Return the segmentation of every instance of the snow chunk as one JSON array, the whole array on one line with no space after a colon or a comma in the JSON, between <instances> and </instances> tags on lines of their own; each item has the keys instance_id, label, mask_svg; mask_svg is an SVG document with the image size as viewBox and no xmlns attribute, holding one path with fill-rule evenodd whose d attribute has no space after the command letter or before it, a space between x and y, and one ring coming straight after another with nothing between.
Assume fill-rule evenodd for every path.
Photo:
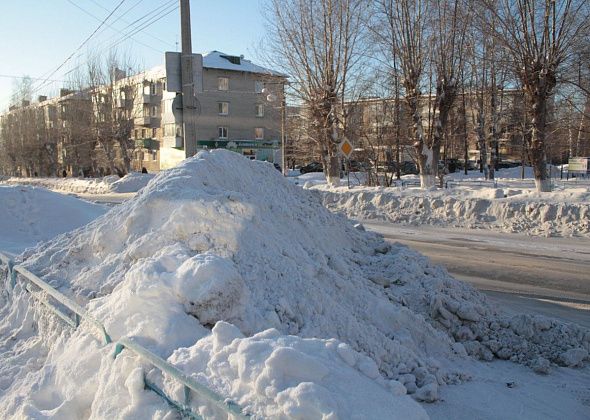
<instances>
[{"instance_id":1,"label":"snow chunk","mask_svg":"<svg viewBox=\"0 0 590 420\"><path fill-rule=\"evenodd\" d=\"M185 261L177 270L173 283L173 287L180 300L185 303L188 312L194 314L202 324L211 324L221 319L230 319L242 313L247 299L247 290L241 276L231 260L207 253L193 256Z\"/></svg>"}]
</instances>

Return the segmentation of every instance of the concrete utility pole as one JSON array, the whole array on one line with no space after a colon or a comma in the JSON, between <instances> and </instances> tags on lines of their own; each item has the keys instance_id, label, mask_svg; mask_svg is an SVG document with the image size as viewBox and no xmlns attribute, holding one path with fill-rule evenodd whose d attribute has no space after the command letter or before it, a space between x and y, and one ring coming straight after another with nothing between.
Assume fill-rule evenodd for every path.
<instances>
[{"instance_id":1,"label":"concrete utility pole","mask_svg":"<svg viewBox=\"0 0 590 420\"><path fill-rule=\"evenodd\" d=\"M193 61L191 35L190 0L180 0L181 32L181 73L182 89L183 119L183 130L185 157L190 157L196 154L197 148L196 119L197 115L195 92L193 69Z\"/></svg>"}]
</instances>

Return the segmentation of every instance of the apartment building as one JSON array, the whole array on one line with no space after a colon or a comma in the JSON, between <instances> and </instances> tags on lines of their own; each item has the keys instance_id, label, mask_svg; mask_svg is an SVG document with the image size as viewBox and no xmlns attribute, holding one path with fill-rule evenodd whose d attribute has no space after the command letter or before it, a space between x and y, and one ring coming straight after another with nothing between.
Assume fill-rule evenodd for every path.
<instances>
[{"instance_id":1,"label":"apartment building","mask_svg":"<svg viewBox=\"0 0 590 420\"><path fill-rule=\"evenodd\" d=\"M59 97L50 99L41 96L36 104L25 102L0 116L0 172L9 175L33 176L37 175L97 176L145 169L151 172L175 166L185 158L183 139L182 100L181 95L169 89L167 65L158 67L129 77L122 71L115 68L109 77L110 83L75 92L62 89ZM196 142L198 150L227 148L255 159L280 162L281 119L286 76L257 65L241 56L233 56L213 51L198 57L194 80L198 106L197 127L197 138L186 140Z\"/></svg>"},{"instance_id":2,"label":"apartment building","mask_svg":"<svg viewBox=\"0 0 590 420\"><path fill-rule=\"evenodd\" d=\"M394 98L370 97L347 103L347 109L349 120L347 136L359 150L364 150L368 153L378 154L377 158L382 161L389 161L395 149L399 136L401 153L400 160L409 161L416 159L413 147L414 140L411 130L413 122L404 98L400 98L399 109L399 116L396 116L396 102ZM449 129L441 146L441 157L462 159L464 154L466 136L469 159L477 161L480 157L477 129L479 115L477 103L478 92L466 92L464 115L462 110L463 97L459 94L449 116ZM523 98L522 91L507 89L500 92L498 101L497 128L499 135L499 154L502 159L511 160L519 160L522 152ZM433 110L434 96L424 95L420 99L421 103L423 129L427 136L431 134L431 124L436 111ZM489 106L486 102L486 137L490 129ZM398 128L396 117L400 123Z\"/></svg>"},{"instance_id":3,"label":"apartment building","mask_svg":"<svg viewBox=\"0 0 590 420\"><path fill-rule=\"evenodd\" d=\"M198 150L221 148L232 150L255 159L276 162L280 161L281 117L284 94L285 75L259 66L241 56L231 56L215 50L202 56L202 68L195 70L198 78L196 93L198 106L197 127L197 138L186 141L196 141ZM169 92L166 83L168 75L165 67L159 67L143 75L143 89L141 99L144 106L141 115L135 118L135 128L133 134L136 146L133 165L135 169L159 170L173 167L185 158L182 135L183 129L181 97L175 92Z\"/></svg>"}]
</instances>

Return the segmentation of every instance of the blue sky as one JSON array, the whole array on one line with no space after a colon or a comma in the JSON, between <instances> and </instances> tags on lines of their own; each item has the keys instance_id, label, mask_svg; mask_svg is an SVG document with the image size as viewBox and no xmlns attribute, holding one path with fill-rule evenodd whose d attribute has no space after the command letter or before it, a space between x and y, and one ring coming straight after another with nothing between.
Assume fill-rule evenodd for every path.
<instances>
[{"instance_id":1,"label":"blue sky","mask_svg":"<svg viewBox=\"0 0 590 420\"><path fill-rule=\"evenodd\" d=\"M7 107L12 88L13 79L2 76L17 76L46 77L72 53L98 26L102 21L122 0L1 0L0 8L0 111ZM248 58L255 58L258 42L264 37L264 22L261 12L265 0L191 0L193 50L197 52L217 50L236 55L243 54ZM62 80L67 71L84 62L89 51L107 51L109 46L123 38L122 32L128 32L129 24L149 13L162 8L148 17L159 17L178 5L178 0L126 0L107 22L114 28L103 27L91 41L51 79ZM163 63L163 51L174 51L180 39L179 22L179 10L174 11L133 36L133 40L128 40L119 45L119 49L130 51L140 66L147 68ZM62 82L56 81L34 95L55 94Z\"/></svg>"}]
</instances>

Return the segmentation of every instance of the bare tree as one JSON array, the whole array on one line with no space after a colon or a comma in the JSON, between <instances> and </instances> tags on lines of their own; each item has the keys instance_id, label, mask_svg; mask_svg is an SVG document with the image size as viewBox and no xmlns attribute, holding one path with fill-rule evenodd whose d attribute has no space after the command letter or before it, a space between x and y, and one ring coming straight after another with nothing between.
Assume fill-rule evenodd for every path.
<instances>
[{"instance_id":1,"label":"bare tree","mask_svg":"<svg viewBox=\"0 0 590 420\"><path fill-rule=\"evenodd\" d=\"M550 116L550 102L558 81L559 71L571 56L577 44L583 36L587 36L590 24L589 5L586 0L482 0L485 10L493 15L493 19L480 19L481 24L486 26L495 37L499 45L506 49L510 55L512 68L521 83L525 93L532 126L531 153L537 191L550 191L550 180L546 168L547 160L548 124Z\"/></svg>"},{"instance_id":2,"label":"bare tree","mask_svg":"<svg viewBox=\"0 0 590 420\"><path fill-rule=\"evenodd\" d=\"M275 61L290 77L292 91L309 116L310 128L310 136L319 147L328 182L333 186L339 183L340 166L337 148L346 127L346 118L344 105L356 67L361 57L359 49L362 37L362 16L365 9L362 0L272 0L266 14L271 41L270 45Z\"/></svg>"},{"instance_id":3,"label":"bare tree","mask_svg":"<svg viewBox=\"0 0 590 420\"><path fill-rule=\"evenodd\" d=\"M427 178L424 174L433 174L433 168L437 166L432 159L432 155L428 153L422 118L423 110L423 101L421 101L421 85L426 62L426 25L428 9L427 2L419 0L377 0L375 16L377 20L375 27L380 36L380 41L383 45L383 51L388 52L390 63L397 65L398 59L403 88L405 92L405 101L408 107L412 120L412 135L418 158L418 163L421 173L421 186L433 185L434 181Z\"/></svg>"},{"instance_id":4,"label":"bare tree","mask_svg":"<svg viewBox=\"0 0 590 420\"><path fill-rule=\"evenodd\" d=\"M11 96L10 103L12 105L21 106L23 103L23 101L31 102L33 95L33 80L29 76L25 76L18 79L13 79L13 83Z\"/></svg>"}]
</instances>

